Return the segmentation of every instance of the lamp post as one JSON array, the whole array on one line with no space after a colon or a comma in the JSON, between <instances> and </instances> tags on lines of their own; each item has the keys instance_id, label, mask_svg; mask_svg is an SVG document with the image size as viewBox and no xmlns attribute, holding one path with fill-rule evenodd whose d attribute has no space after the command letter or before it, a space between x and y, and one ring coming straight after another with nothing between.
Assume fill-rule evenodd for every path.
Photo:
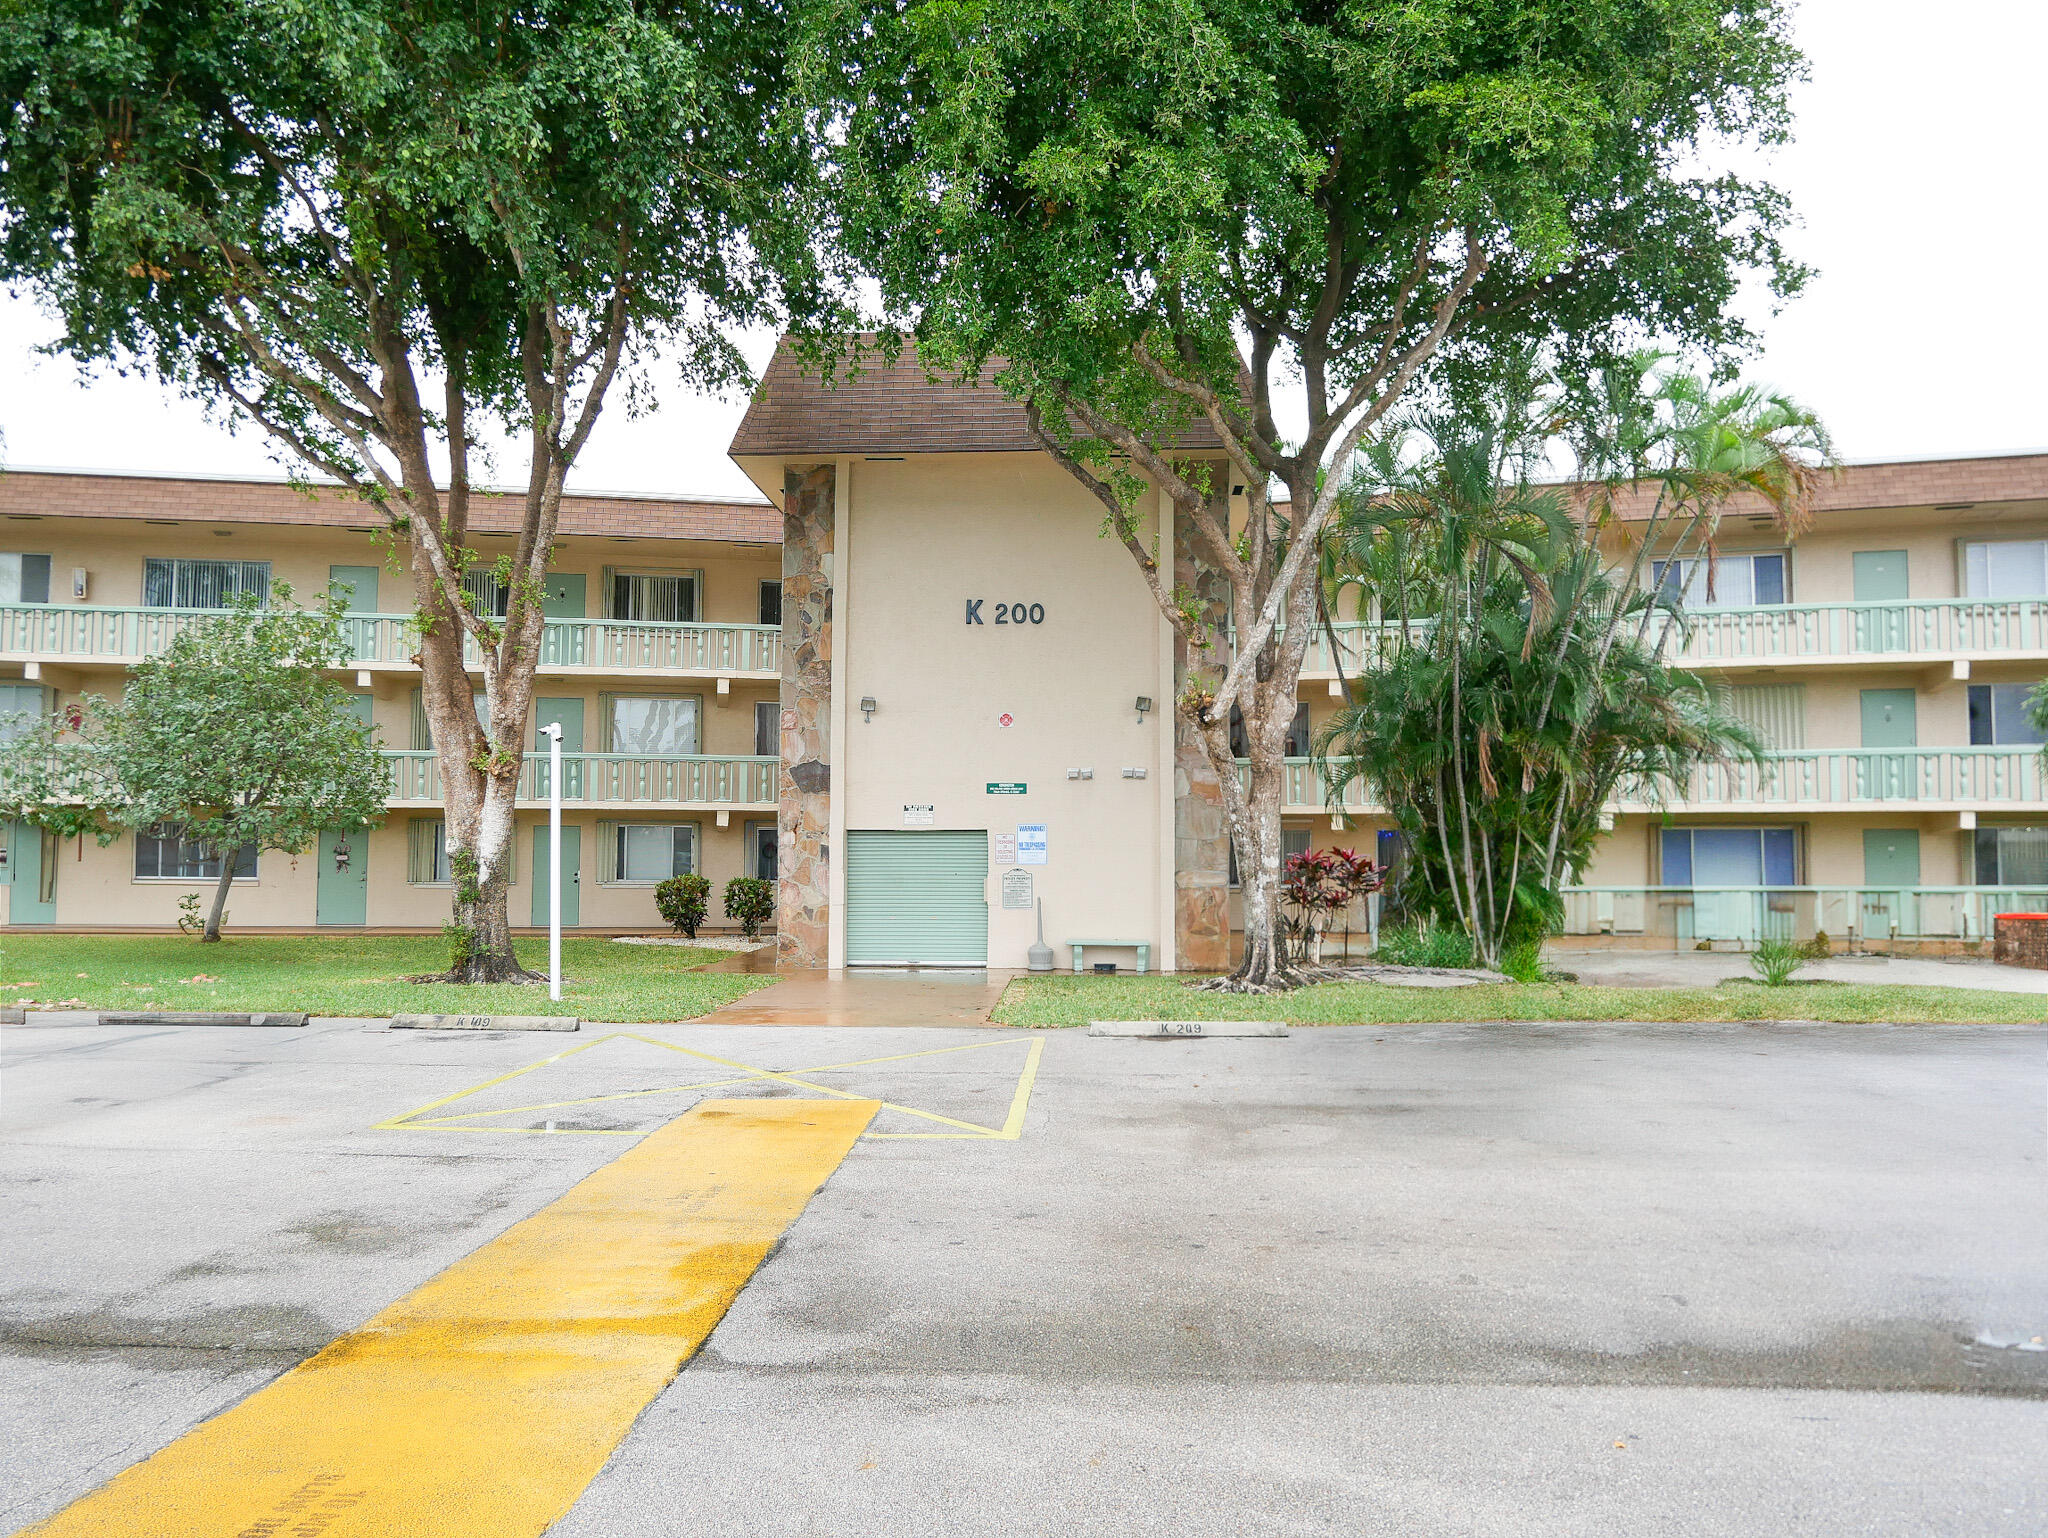
<instances>
[{"instance_id":1,"label":"lamp post","mask_svg":"<svg viewBox=\"0 0 2048 1538\"><path fill-rule=\"evenodd\" d=\"M550 836L549 921L549 980L551 1001L560 1002L562 995L561 946L561 751L562 728L559 723L549 723L539 729L549 738L549 832Z\"/></svg>"}]
</instances>

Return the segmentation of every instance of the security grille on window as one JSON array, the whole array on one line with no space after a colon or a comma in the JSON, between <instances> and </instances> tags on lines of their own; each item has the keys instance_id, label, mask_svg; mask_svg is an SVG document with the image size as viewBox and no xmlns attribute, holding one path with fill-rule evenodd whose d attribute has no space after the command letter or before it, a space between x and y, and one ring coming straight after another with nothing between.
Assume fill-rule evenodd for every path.
<instances>
[{"instance_id":1,"label":"security grille on window","mask_svg":"<svg viewBox=\"0 0 2048 1538\"><path fill-rule=\"evenodd\" d=\"M1964 545L1965 597L1994 599L2048 596L2048 540L1971 542Z\"/></svg>"},{"instance_id":2,"label":"security grille on window","mask_svg":"<svg viewBox=\"0 0 2048 1538\"><path fill-rule=\"evenodd\" d=\"M236 561L175 558L146 558L143 588L143 606L158 608L227 608L239 597L250 594L267 605L271 567L268 561Z\"/></svg>"},{"instance_id":3,"label":"security grille on window","mask_svg":"<svg viewBox=\"0 0 2048 1538\"><path fill-rule=\"evenodd\" d=\"M638 696L618 695L610 697L608 732L610 753L672 756L698 754L700 701L698 696Z\"/></svg>"},{"instance_id":4,"label":"security grille on window","mask_svg":"<svg viewBox=\"0 0 2048 1538\"><path fill-rule=\"evenodd\" d=\"M610 618L631 621L666 622L694 622L699 618L701 574L693 572L676 573L634 572L607 569L607 596Z\"/></svg>"},{"instance_id":5,"label":"security grille on window","mask_svg":"<svg viewBox=\"0 0 2048 1538\"><path fill-rule=\"evenodd\" d=\"M2036 685L2022 683L1970 685L1968 692L1970 739L1972 745L2037 745L2044 743L2044 733L2034 720L2027 702Z\"/></svg>"},{"instance_id":6,"label":"security grille on window","mask_svg":"<svg viewBox=\"0 0 2048 1538\"><path fill-rule=\"evenodd\" d=\"M49 601L51 557L45 554L0 553L0 604L27 603L43 604Z\"/></svg>"},{"instance_id":7,"label":"security grille on window","mask_svg":"<svg viewBox=\"0 0 2048 1538\"><path fill-rule=\"evenodd\" d=\"M623 883L652 883L695 872L697 865L697 827L693 824L648 824L631 823L616 825L612 880Z\"/></svg>"},{"instance_id":8,"label":"security grille on window","mask_svg":"<svg viewBox=\"0 0 2048 1538\"><path fill-rule=\"evenodd\" d=\"M2048 827L2022 826L2018 827L1980 827L1974 832L1976 880L1979 885L2013 887L2048 887Z\"/></svg>"},{"instance_id":9,"label":"security grille on window","mask_svg":"<svg viewBox=\"0 0 2048 1538\"><path fill-rule=\"evenodd\" d=\"M138 879L217 880L221 873L220 855L217 848L186 838L180 830L164 824L139 831L136 836L135 875ZM257 877L258 863L257 850L252 846L243 846L236 854L234 879L253 880Z\"/></svg>"},{"instance_id":10,"label":"security grille on window","mask_svg":"<svg viewBox=\"0 0 2048 1538\"><path fill-rule=\"evenodd\" d=\"M1786 557L1783 553L1723 554L1710 567L1703 557L1653 563L1654 579L1659 587L1691 609L1726 608L1781 605L1787 602Z\"/></svg>"}]
</instances>

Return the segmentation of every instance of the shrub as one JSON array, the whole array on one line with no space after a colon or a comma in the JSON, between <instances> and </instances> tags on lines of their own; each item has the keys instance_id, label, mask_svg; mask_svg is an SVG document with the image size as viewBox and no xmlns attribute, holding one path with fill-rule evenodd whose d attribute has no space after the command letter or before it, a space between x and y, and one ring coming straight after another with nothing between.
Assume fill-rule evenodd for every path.
<instances>
[{"instance_id":1,"label":"shrub","mask_svg":"<svg viewBox=\"0 0 2048 1538\"><path fill-rule=\"evenodd\" d=\"M1807 958L1801 945L1785 939L1771 938L1759 942L1750 954L1750 964L1765 985L1775 987L1787 985Z\"/></svg>"},{"instance_id":2,"label":"shrub","mask_svg":"<svg viewBox=\"0 0 2048 1538\"><path fill-rule=\"evenodd\" d=\"M1385 965L1463 968L1473 965L1473 948L1469 937L1461 930L1426 920L1413 926L1381 931L1375 959Z\"/></svg>"},{"instance_id":3,"label":"shrub","mask_svg":"<svg viewBox=\"0 0 2048 1538\"><path fill-rule=\"evenodd\" d=\"M1804 948L1804 954L1809 960L1828 960L1832 953L1830 936L1823 930L1816 930L1814 935Z\"/></svg>"},{"instance_id":4,"label":"shrub","mask_svg":"<svg viewBox=\"0 0 2048 1538\"><path fill-rule=\"evenodd\" d=\"M709 879L696 873L668 878L658 883L654 890L654 900L659 913L675 932L694 939L708 912L710 885Z\"/></svg>"},{"instance_id":5,"label":"shrub","mask_svg":"<svg viewBox=\"0 0 2048 1538\"><path fill-rule=\"evenodd\" d=\"M1507 946L1502 953L1500 970L1517 983L1534 984L1545 981L1541 961L1541 942L1536 940L1522 940Z\"/></svg>"},{"instance_id":6,"label":"shrub","mask_svg":"<svg viewBox=\"0 0 2048 1538\"><path fill-rule=\"evenodd\" d=\"M774 915L774 885L766 879L755 877L735 877L728 882L724 890L724 909L726 917L740 923L743 935L749 939L757 938L760 925Z\"/></svg>"}]
</instances>

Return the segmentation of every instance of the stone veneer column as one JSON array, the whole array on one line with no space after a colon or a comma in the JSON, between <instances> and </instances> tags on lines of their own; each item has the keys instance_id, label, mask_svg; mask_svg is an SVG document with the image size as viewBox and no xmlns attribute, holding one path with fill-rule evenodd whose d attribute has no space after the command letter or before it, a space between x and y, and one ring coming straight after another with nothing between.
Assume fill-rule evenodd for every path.
<instances>
[{"instance_id":1,"label":"stone veneer column","mask_svg":"<svg viewBox=\"0 0 2048 1538\"><path fill-rule=\"evenodd\" d=\"M1193 726L1177 708L1191 678L1191 648L1176 634L1174 676L1176 700L1170 704L1175 734L1175 916L1177 967L1184 971L1227 971L1231 963L1228 903L1229 836L1221 802L1220 783ZM1199 559L1187 515L1177 513L1173 544L1175 585L1196 593L1215 634L1221 637L1228 613L1225 580ZM1229 472L1227 466L1218 466L1215 473L1226 479ZM1216 510L1227 518L1227 500Z\"/></svg>"},{"instance_id":2,"label":"stone veneer column","mask_svg":"<svg viewBox=\"0 0 2048 1538\"><path fill-rule=\"evenodd\" d=\"M786 966L824 966L828 964L829 926L828 839L832 748L830 728L833 593L828 558L834 547L835 466L826 464L785 468L782 588L781 714L778 830L777 961Z\"/></svg>"}]
</instances>

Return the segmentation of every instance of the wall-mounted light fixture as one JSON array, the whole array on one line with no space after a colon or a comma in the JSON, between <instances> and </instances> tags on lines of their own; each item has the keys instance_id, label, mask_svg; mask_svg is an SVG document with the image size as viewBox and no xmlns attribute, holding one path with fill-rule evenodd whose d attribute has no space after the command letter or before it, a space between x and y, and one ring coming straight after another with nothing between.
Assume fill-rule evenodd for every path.
<instances>
[{"instance_id":1,"label":"wall-mounted light fixture","mask_svg":"<svg viewBox=\"0 0 2048 1538\"><path fill-rule=\"evenodd\" d=\"M863 714L864 722L871 722L873 714L877 707L877 702L873 696L863 696L859 703L859 707Z\"/></svg>"},{"instance_id":2,"label":"wall-mounted light fixture","mask_svg":"<svg viewBox=\"0 0 2048 1538\"><path fill-rule=\"evenodd\" d=\"M1153 708L1153 700L1149 697L1139 696L1134 703L1137 713L1137 723L1142 725L1146 715Z\"/></svg>"}]
</instances>

